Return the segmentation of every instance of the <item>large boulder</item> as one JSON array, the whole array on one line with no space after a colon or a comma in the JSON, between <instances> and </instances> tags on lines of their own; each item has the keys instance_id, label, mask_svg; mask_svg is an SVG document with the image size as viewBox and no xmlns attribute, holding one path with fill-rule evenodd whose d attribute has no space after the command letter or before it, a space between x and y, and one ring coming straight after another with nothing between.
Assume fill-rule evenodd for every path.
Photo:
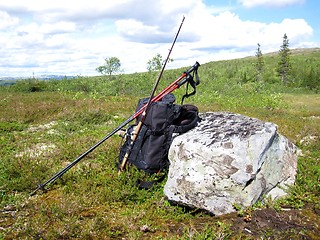
<instances>
[{"instance_id":1,"label":"large boulder","mask_svg":"<svg viewBox=\"0 0 320 240\"><path fill-rule=\"evenodd\" d=\"M187 206L206 210L216 215L228 213L235 211L235 206L247 207L266 196L270 196L274 199L285 195L287 187L294 184L297 167L297 148L286 138L277 132L277 125L241 115L228 112L209 112L200 115L202 120L197 127L186 133L174 138L169 151L170 166L167 181L164 188L164 193L170 201Z\"/></svg>"}]
</instances>

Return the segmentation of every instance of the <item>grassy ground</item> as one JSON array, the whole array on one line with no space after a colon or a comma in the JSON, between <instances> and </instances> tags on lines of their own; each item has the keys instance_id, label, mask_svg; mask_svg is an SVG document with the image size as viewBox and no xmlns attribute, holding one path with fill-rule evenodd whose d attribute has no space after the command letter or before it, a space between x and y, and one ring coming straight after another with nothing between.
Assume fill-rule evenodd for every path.
<instances>
[{"instance_id":1,"label":"grassy ground","mask_svg":"<svg viewBox=\"0 0 320 240\"><path fill-rule=\"evenodd\" d=\"M0 88L0 239L317 239L320 228L320 95L300 87L283 86L276 81L276 77L272 75L275 59L274 55L265 60L268 71L264 74L268 82L253 82L252 58L241 60L215 62L202 65L199 70L201 81L196 95L186 101L198 105L200 112L211 111L230 111L276 123L280 133L290 139L300 150L296 180L286 198L277 201L265 200L247 209L239 209L234 213L218 217L213 216L198 210L192 210L170 204L163 195L163 186L165 181L149 190L138 190L135 185L136 179L149 177L131 167L119 177L115 165L121 143L121 137L114 135L89 154L53 184L49 185L46 192L39 191L35 196L29 196L35 189L103 138L124 121L133 113L138 99L149 95L156 75L149 73L123 75L109 79L98 77L45 82L32 80L19 82L13 86ZM166 72L158 88L163 88L186 69ZM312 51L308 63L313 63L312 74L320 57L319 51ZM300 53L293 61L299 65L295 69L309 69L302 64L307 56ZM179 103L185 89L179 89L175 92ZM311 80L318 75L309 75ZM305 83L301 78L298 82Z\"/></svg>"},{"instance_id":2,"label":"grassy ground","mask_svg":"<svg viewBox=\"0 0 320 240\"><path fill-rule=\"evenodd\" d=\"M1 136L1 188L0 239L72 239L76 238L99 239L223 239L250 239L263 238L284 239L289 236L293 239L314 239L319 228L319 181L320 177L319 158L319 145L320 122L319 95L289 94L282 96L287 106L283 109L263 110L255 108L239 108L238 112L278 124L280 132L290 138L302 151L299 161L299 167L296 184L287 198L281 201L260 203L255 207L225 216L214 217L198 211L191 211L179 206L171 206L162 194L163 183L148 191L137 190L133 183L144 174L131 169L120 176L117 175L114 162L117 156L121 138L115 135L90 154L55 183L48 188L48 192L29 197L34 189L97 142L131 115L137 99L126 97L110 97L95 99L85 96L75 98L75 94L64 94L48 92L36 92L34 93L2 93L1 98L0 118ZM199 103L200 111L209 111L222 110L220 105Z\"/></svg>"}]
</instances>

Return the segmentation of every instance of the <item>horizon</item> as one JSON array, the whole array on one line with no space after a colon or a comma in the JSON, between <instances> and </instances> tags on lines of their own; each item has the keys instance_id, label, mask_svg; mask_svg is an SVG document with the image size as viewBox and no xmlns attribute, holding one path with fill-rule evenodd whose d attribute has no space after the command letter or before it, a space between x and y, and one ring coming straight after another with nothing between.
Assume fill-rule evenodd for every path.
<instances>
[{"instance_id":1,"label":"horizon","mask_svg":"<svg viewBox=\"0 0 320 240\"><path fill-rule=\"evenodd\" d=\"M33 73L29 76L28 77L22 76L10 76L8 77L4 76L0 76L0 81L21 80L31 79L44 80L59 80L64 78L73 79L71 78L84 77L92 77L103 76L97 72L95 75L84 75L78 74L74 75L58 74L50 74L34 75ZM256 57L255 55L249 55L251 56L246 56L237 58L227 59L217 60L211 61L204 63L200 63L201 65L213 62L225 61L229 61ZM302 50L305 51L311 50L320 51L320 47L317 47L313 48L295 48L293 49L289 48L291 53L294 52L298 52ZM264 56L268 55L277 54L279 53L280 47L279 50L271 52L263 53ZM144 70L139 72L125 73L119 73L122 74L130 74L147 72L149 70ZM172 70L186 67L187 68L189 66L179 66L176 68L171 68L166 70ZM117 75L119 74L114 74Z\"/></svg>"}]
</instances>

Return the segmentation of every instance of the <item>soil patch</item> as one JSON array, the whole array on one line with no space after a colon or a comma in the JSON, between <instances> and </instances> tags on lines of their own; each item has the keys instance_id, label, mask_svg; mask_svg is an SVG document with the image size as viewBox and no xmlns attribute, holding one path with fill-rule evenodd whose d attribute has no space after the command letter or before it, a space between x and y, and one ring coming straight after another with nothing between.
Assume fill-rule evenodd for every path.
<instances>
[{"instance_id":1,"label":"soil patch","mask_svg":"<svg viewBox=\"0 0 320 240\"><path fill-rule=\"evenodd\" d=\"M242 233L243 235L250 236L254 239L320 239L320 220L319 213L317 213L312 209L309 208L300 210L292 209L284 209L280 211L276 211L275 209L268 208L266 209L256 210L250 215L246 215L242 217L233 218L231 221L232 226L231 229L236 234Z\"/></svg>"}]
</instances>

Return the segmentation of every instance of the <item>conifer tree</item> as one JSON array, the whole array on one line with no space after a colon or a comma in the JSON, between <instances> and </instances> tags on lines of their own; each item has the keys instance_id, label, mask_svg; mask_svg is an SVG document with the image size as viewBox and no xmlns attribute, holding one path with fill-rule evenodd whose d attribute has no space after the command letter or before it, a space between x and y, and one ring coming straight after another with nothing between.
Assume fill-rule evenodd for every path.
<instances>
[{"instance_id":1,"label":"conifer tree","mask_svg":"<svg viewBox=\"0 0 320 240\"><path fill-rule=\"evenodd\" d=\"M264 69L264 61L260 46L259 42L258 45L258 46L256 54L257 60L256 65L255 63L256 73L256 81L262 81L262 76Z\"/></svg>"},{"instance_id":2,"label":"conifer tree","mask_svg":"<svg viewBox=\"0 0 320 240\"><path fill-rule=\"evenodd\" d=\"M280 59L278 65L278 70L277 68L278 75L281 79L282 83L286 85L289 83L289 79L291 71L290 54L289 44L289 40L286 34L284 34L283 39L283 43L280 47L279 54Z\"/></svg>"}]
</instances>

